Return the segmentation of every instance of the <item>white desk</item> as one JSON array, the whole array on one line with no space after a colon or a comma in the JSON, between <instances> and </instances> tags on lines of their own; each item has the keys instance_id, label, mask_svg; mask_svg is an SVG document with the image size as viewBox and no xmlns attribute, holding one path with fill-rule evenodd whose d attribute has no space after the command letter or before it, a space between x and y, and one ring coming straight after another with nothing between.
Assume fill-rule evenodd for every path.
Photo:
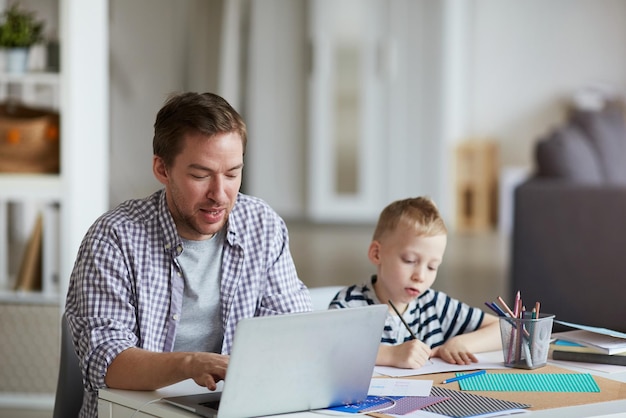
<instances>
[{"instance_id":1,"label":"white desk","mask_svg":"<svg viewBox=\"0 0 626 418\"><path fill-rule=\"evenodd\" d=\"M148 417L175 418L198 418L195 414L156 400L169 396L176 396L206 392L205 388L197 386L193 380L187 380L156 391L134 391L114 389L103 389L99 391L98 418L129 418L139 409L133 418ZM626 396L622 400L535 411L530 411L529 415L535 418L577 418L598 417L602 416L611 418L626 417ZM570 369L585 373L589 373L617 381L626 382L626 372L609 374L582 368L566 366ZM291 414L283 414L279 417L287 417L302 418L311 417L320 418L322 415L311 412L303 412ZM562 363L553 363L562 367L567 367ZM347 418L354 415L346 414ZM146 404L151 401L155 403Z\"/></svg>"},{"instance_id":2,"label":"white desk","mask_svg":"<svg viewBox=\"0 0 626 418\"><path fill-rule=\"evenodd\" d=\"M173 418L198 418L198 416L181 408L170 405L162 401L155 401L162 398L167 397L201 393L206 393L206 389L195 384L193 380L189 379L171 386L166 387L155 391L135 391L115 389L102 389L99 391L98 410L98 418L129 418L135 414L133 418L150 417ZM293 417L304 418L311 417L320 418L320 415L310 412L301 412L303 413L285 414L281 414L280 417ZM152 401L156 402L147 404ZM141 412L134 413L138 410Z\"/></svg>"}]
</instances>

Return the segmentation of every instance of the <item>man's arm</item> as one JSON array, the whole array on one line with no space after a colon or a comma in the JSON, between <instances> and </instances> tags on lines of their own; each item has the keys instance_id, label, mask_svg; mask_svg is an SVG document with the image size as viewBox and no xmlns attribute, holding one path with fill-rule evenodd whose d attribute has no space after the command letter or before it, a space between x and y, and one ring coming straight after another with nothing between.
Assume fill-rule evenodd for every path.
<instances>
[{"instance_id":1,"label":"man's arm","mask_svg":"<svg viewBox=\"0 0 626 418\"><path fill-rule=\"evenodd\" d=\"M123 351L113 360L108 368L105 378L106 385L111 388L137 390L154 390L191 378L200 386L204 386L211 390L215 390L217 382L224 379L228 363L229 357L221 354L202 352L171 352L163 353L153 352L134 347Z\"/></svg>"}]
</instances>

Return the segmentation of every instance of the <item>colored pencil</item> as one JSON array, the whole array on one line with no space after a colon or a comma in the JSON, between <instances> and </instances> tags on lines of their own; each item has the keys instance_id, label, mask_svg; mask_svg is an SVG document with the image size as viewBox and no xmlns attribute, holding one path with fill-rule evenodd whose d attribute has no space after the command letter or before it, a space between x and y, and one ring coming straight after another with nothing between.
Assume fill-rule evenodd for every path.
<instances>
[{"instance_id":1,"label":"colored pencil","mask_svg":"<svg viewBox=\"0 0 626 418\"><path fill-rule=\"evenodd\" d=\"M486 370L481 370L479 371L465 374L451 378L443 380L441 384L445 384L465 379L481 375L486 373Z\"/></svg>"}]
</instances>

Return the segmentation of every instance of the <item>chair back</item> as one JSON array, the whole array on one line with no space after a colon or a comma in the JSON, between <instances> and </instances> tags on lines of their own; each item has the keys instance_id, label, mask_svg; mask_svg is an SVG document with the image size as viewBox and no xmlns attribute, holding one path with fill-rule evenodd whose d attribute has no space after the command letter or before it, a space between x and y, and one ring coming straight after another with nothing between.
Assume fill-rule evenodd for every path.
<instances>
[{"instance_id":1,"label":"chair back","mask_svg":"<svg viewBox=\"0 0 626 418\"><path fill-rule=\"evenodd\" d=\"M313 310L323 310L327 309L330 303L334 297L344 286L334 285L327 286L313 287L309 288L310 295L312 300L312 306Z\"/></svg>"},{"instance_id":2,"label":"chair back","mask_svg":"<svg viewBox=\"0 0 626 418\"><path fill-rule=\"evenodd\" d=\"M63 314L61 324L61 349L60 366L56 391L55 402L53 414L53 418L71 418L78 417L82 405L84 389L82 377L82 373L79 366L79 361L74 349L72 338L67 322L65 314Z\"/></svg>"}]
</instances>

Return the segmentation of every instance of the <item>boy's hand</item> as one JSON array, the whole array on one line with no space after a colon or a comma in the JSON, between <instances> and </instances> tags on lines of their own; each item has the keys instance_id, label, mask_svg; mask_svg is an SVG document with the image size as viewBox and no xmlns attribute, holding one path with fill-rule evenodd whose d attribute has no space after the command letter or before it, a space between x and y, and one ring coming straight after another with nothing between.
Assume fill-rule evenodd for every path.
<instances>
[{"instance_id":1,"label":"boy's hand","mask_svg":"<svg viewBox=\"0 0 626 418\"><path fill-rule=\"evenodd\" d=\"M432 352L432 357L438 357L447 362L452 364L467 365L478 362L478 360L473 353L469 351L463 343L457 338L452 338L442 345L433 349Z\"/></svg>"},{"instance_id":2,"label":"boy's hand","mask_svg":"<svg viewBox=\"0 0 626 418\"><path fill-rule=\"evenodd\" d=\"M418 369L425 365L431 356L431 348L419 340L412 340L401 344L393 346L385 345L380 346L377 358L376 364L379 365L410 369Z\"/></svg>"}]
</instances>

